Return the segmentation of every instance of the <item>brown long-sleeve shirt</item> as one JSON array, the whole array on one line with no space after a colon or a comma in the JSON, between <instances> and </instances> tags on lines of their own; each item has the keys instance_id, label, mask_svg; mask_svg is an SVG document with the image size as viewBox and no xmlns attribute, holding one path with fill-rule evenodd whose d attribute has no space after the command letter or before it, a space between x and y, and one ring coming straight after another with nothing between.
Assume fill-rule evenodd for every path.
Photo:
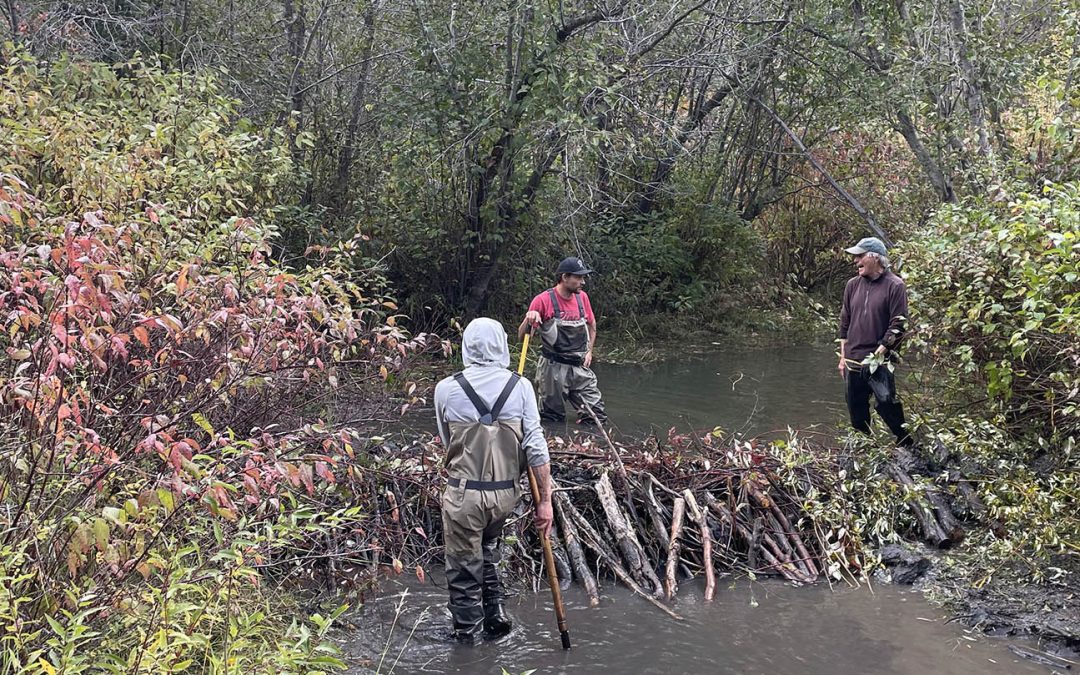
<instances>
[{"instance_id":1,"label":"brown long-sleeve shirt","mask_svg":"<svg viewBox=\"0 0 1080 675\"><path fill-rule=\"evenodd\" d=\"M908 312L906 287L902 279L890 271L886 271L874 281L858 275L848 281L845 288L840 316L839 338L846 340L845 357L851 361L860 362L881 345L891 350L896 348L905 334Z\"/></svg>"}]
</instances>

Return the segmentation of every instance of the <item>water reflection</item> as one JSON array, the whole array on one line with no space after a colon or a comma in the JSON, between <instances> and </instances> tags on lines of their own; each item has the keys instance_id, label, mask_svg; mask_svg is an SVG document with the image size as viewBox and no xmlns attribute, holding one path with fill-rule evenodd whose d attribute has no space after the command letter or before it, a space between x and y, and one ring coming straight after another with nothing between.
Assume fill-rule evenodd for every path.
<instances>
[{"instance_id":1,"label":"water reflection","mask_svg":"<svg viewBox=\"0 0 1080 675\"><path fill-rule=\"evenodd\" d=\"M843 384L837 372L833 345L826 343L789 346L720 349L644 365L597 364L595 369L613 421L623 433L638 433L655 428L662 430L675 426L681 431L718 426L750 436L786 433L786 428L831 430L844 415Z\"/></svg>"},{"instance_id":2,"label":"water reflection","mask_svg":"<svg viewBox=\"0 0 1080 675\"><path fill-rule=\"evenodd\" d=\"M352 619L357 628L342 637L354 673L427 673L518 673L534 668L543 673L708 673L816 674L855 673L967 675L977 673L1046 673L1042 668L1017 658L996 641L975 638L955 624L946 624L944 613L929 606L919 595L890 586L830 589L827 585L797 588L782 583L732 582L720 586L714 603L703 603L700 587L688 582L680 593L675 609L686 619L679 623L652 609L620 587L607 586L601 607L588 609L586 599L573 588L565 594L574 649L564 653L546 594L523 593L508 604L517 624L509 636L471 648L454 645L447 640L449 625L443 589L404 578L387 582L384 596L371 601Z\"/></svg>"}]
</instances>

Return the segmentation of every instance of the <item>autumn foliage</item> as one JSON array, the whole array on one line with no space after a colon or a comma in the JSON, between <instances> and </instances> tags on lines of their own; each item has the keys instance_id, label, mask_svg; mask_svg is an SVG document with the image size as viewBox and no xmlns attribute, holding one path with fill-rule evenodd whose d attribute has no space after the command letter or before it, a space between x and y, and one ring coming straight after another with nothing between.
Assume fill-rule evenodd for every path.
<instances>
[{"instance_id":1,"label":"autumn foliage","mask_svg":"<svg viewBox=\"0 0 1080 675\"><path fill-rule=\"evenodd\" d=\"M101 671L312 671L335 665L319 638L330 623L316 615L314 628L268 616L259 586L281 551L298 546L312 534L295 515L338 481L340 459L353 453L348 433L322 422L332 403L348 395L352 411L385 409L391 402L385 384L409 353L427 346L426 336L411 337L393 325L392 301L378 292L380 280L351 241L317 250L317 260L286 266L272 258L277 226L296 191L285 138L277 133L253 134L211 82L136 63L110 67L61 62L45 70L17 53L6 57L0 112L8 127L0 139L0 365L0 672Z\"/></svg>"}]
</instances>

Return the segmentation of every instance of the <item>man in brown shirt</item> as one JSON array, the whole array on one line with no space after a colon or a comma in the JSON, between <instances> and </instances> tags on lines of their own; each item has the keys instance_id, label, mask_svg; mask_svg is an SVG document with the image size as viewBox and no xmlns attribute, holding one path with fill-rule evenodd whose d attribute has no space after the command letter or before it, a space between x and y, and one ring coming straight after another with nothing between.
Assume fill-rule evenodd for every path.
<instances>
[{"instance_id":1,"label":"man in brown shirt","mask_svg":"<svg viewBox=\"0 0 1080 675\"><path fill-rule=\"evenodd\" d=\"M887 363L890 356L898 347L905 333L908 312L906 288L902 279L891 271L886 248L878 238L863 238L846 252L854 256L857 274L846 283L840 317L840 331L841 353L838 368L846 383L846 401L852 426L861 432L871 434L869 400L872 394L876 400L875 409L902 446L912 445L913 441L906 428L903 409L896 395L893 375Z\"/></svg>"}]
</instances>

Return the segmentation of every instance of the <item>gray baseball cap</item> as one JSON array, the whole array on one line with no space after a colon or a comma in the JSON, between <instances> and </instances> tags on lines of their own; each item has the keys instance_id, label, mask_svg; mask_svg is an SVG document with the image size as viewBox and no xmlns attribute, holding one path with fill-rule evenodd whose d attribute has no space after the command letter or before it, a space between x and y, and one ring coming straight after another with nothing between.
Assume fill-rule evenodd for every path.
<instances>
[{"instance_id":1,"label":"gray baseball cap","mask_svg":"<svg viewBox=\"0 0 1080 675\"><path fill-rule=\"evenodd\" d=\"M859 255L871 252L876 253L883 256L887 255L887 249L881 240L873 237L868 237L860 240L855 246L845 249L848 254Z\"/></svg>"}]
</instances>

